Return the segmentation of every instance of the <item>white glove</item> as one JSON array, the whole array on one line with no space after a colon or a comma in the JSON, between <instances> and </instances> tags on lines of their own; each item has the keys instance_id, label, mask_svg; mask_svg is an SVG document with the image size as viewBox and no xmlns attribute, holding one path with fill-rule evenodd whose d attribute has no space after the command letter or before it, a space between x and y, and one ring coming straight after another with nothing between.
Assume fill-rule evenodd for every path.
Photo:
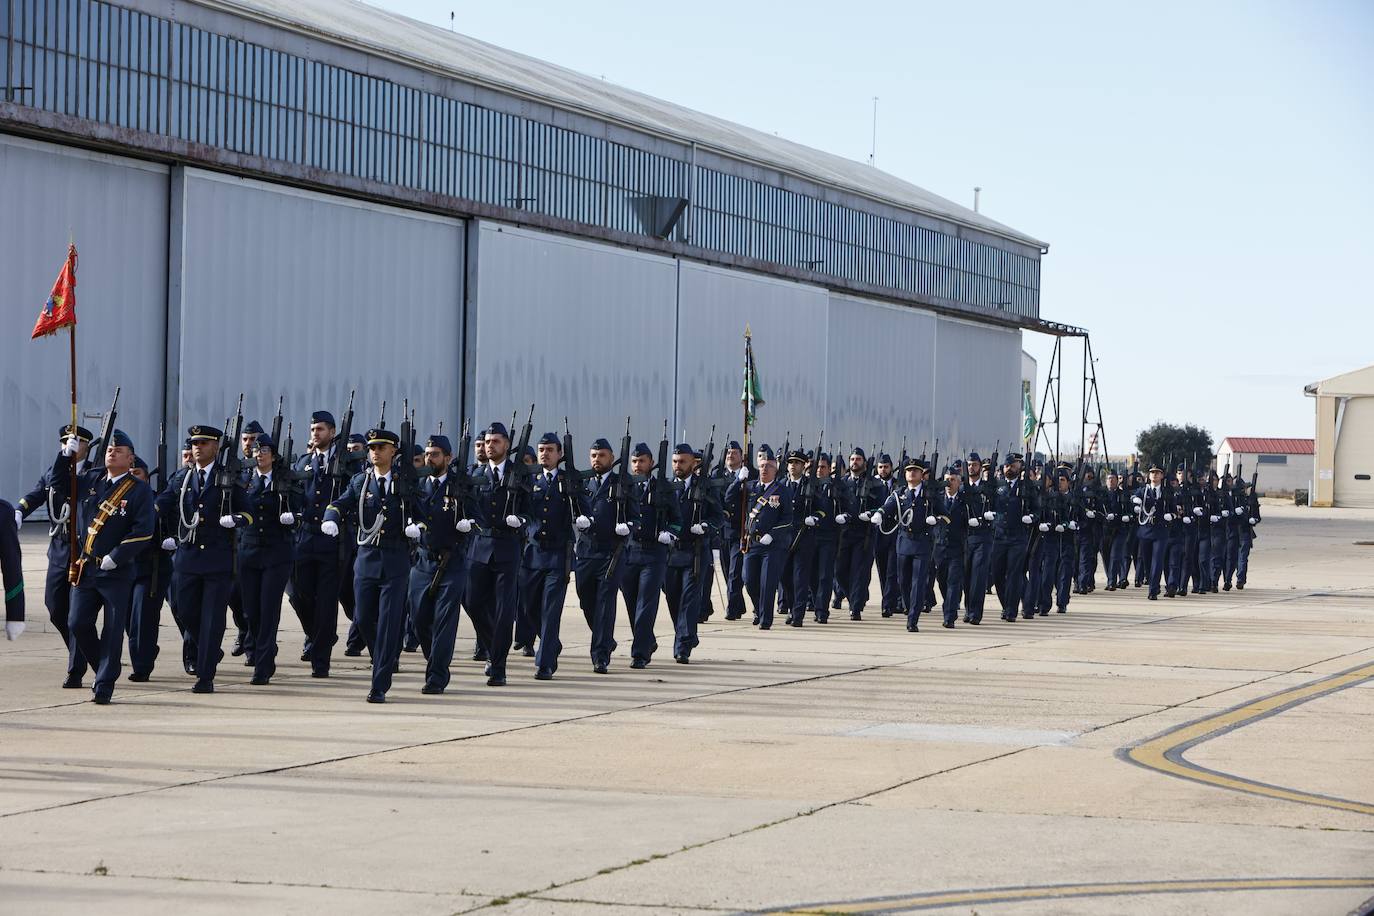
<instances>
[{"instance_id":1,"label":"white glove","mask_svg":"<svg viewBox=\"0 0 1374 916\"><path fill-rule=\"evenodd\" d=\"M1113 513L1108 513L1106 516L1106 520L1110 522L1116 520L1116 515Z\"/></svg>"},{"instance_id":2,"label":"white glove","mask_svg":"<svg viewBox=\"0 0 1374 916\"><path fill-rule=\"evenodd\" d=\"M1031 524L1033 521L1033 517L1028 514L1022 516L1021 520L1023 524Z\"/></svg>"},{"instance_id":3,"label":"white glove","mask_svg":"<svg viewBox=\"0 0 1374 916\"><path fill-rule=\"evenodd\" d=\"M6 638L10 641L14 641L22 634L26 626L25 621L7 621L5 625Z\"/></svg>"},{"instance_id":4,"label":"white glove","mask_svg":"<svg viewBox=\"0 0 1374 916\"><path fill-rule=\"evenodd\" d=\"M1142 501L1141 497L1137 496L1132 496L1132 503L1138 506L1142 505Z\"/></svg>"},{"instance_id":5,"label":"white glove","mask_svg":"<svg viewBox=\"0 0 1374 916\"><path fill-rule=\"evenodd\" d=\"M65 440L61 451L64 456L70 457L75 455L79 448L79 441L75 436L69 437Z\"/></svg>"},{"instance_id":6,"label":"white glove","mask_svg":"<svg viewBox=\"0 0 1374 916\"><path fill-rule=\"evenodd\" d=\"M808 527L815 527L818 523L817 517L813 516L808 516L803 519L804 525Z\"/></svg>"},{"instance_id":7,"label":"white glove","mask_svg":"<svg viewBox=\"0 0 1374 916\"><path fill-rule=\"evenodd\" d=\"M163 540L160 547L165 551L172 552L177 549L177 544L174 538L168 537Z\"/></svg>"},{"instance_id":8,"label":"white glove","mask_svg":"<svg viewBox=\"0 0 1374 916\"><path fill-rule=\"evenodd\" d=\"M925 518L925 523L929 526L933 526L938 522L935 516L932 515Z\"/></svg>"},{"instance_id":9,"label":"white glove","mask_svg":"<svg viewBox=\"0 0 1374 916\"><path fill-rule=\"evenodd\" d=\"M1253 525L1258 524L1258 519L1253 517L1248 519L1249 524Z\"/></svg>"},{"instance_id":10,"label":"white glove","mask_svg":"<svg viewBox=\"0 0 1374 916\"><path fill-rule=\"evenodd\" d=\"M1038 525L1038 529L1042 532L1049 532L1050 528L1049 524L1043 522Z\"/></svg>"},{"instance_id":11,"label":"white glove","mask_svg":"<svg viewBox=\"0 0 1374 916\"><path fill-rule=\"evenodd\" d=\"M404 533L408 539L417 540L421 537L421 529L416 523L410 523L404 527Z\"/></svg>"},{"instance_id":12,"label":"white glove","mask_svg":"<svg viewBox=\"0 0 1374 916\"><path fill-rule=\"evenodd\" d=\"M667 531L661 531L657 536L658 543L665 545L671 545L676 539L672 533Z\"/></svg>"},{"instance_id":13,"label":"white glove","mask_svg":"<svg viewBox=\"0 0 1374 916\"><path fill-rule=\"evenodd\" d=\"M628 524L624 523L618 523L615 527L615 533L619 536L624 537L630 535L630 528Z\"/></svg>"},{"instance_id":14,"label":"white glove","mask_svg":"<svg viewBox=\"0 0 1374 916\"><path fill-rule=\"evenodd\" d=\"M836 523L842 525L847 523L848 519L848 515L844 513L839 513L835 519Z\"/></svg>"},{"instance_id":15,"label":"white glove","mask_svg":"<svg viewBox=\"0 0 1374 916\"><path fill-rule=\"evenodd\" d=\"M1166 512L1163 516L1163 520L1166 522L1173 522L1174 518L1173 514Z\"/></svg>"},{"instance_id":16,"label":"white glove","mask_svg":"<svg viewBox=\"0 0 1374 916\"><path fill-rule=\"evenodd\" d=\"M321 523L321 532L326 535L332 537L337 537L339 534L339 529L337 523L331 520L326 520Z\"/></svg>"},{"instance_id":17,"label":"white glove","mask_svg":"<svg viewBox=\"0 0 1374 916\"><path fill-rule=\"evenodd\" d=\"M575 527L579 530L586 531L592 526L592 520L588 517L584 515L579 515L574 520Z\"/></svg>"},{"instance_id":18,"label":"white glove","mask_svg":"<svg viewBox=\"0 0 1374 916\"><path fill-rule=\"evenodd\" d=\"M22 510L16 509L14 515L16 527L22 529L23 519L23 515Z\"/></svg>"},{"instance_id":19,"label":"white glove","mask_svg":"<svg viewBox=\"0 0 1374 916\"><path fill-rule=\"evenodd\" d=\"M468 519L460 519L455 526L458 531L465 534L471 532L474 523Z\"/></svg>"},{"instance_id":20,"label":"white glove","mask_svg":"<svg viewBox=\"0 0 1374 916\"><path fill-rule=\"evenodd\" d=\"M1071 521L1068 526L1070 530L1078 530L1080 525L1075 521Z\"/></svg>"},{"instance_id":21,"label":"white glove","mask_svg":"<svg viewBox=\"0 0 1374 916\"><path fill-rule=\"evenodd\" d=\"M749 470L745 467L741 467L736 473L736 478L740 481L747 481L749 478Z\"/></svg>"},{"instance_id":22,"label":"white glove","mask_svg":"<svg viewBox=\"0 0 1374 916\"><path fill-rule=\"evenodd\" d=\"M100 560L99 568L104 571L109 571L113 570L117 567L117 563L108 554Z\"/></svg>"},{"instance_id":23,"label":"white glove","mask_svg":"<svg viewBox=\"0 0 1374 916\"><path fill-rule=\"evenodd\" d=\"M1197 517L1201 517L1204 513L1203 507L1193 507L1193 515Z\"/></svg>"},{"instance_id":24,"label":"white glove","mask_svg":"<svg viewBox=\"0 0 1374 916\"><path fill-rule=\"evenodd\" d=\"M1231 514L1229 509L1222 509L1219 514L1223 517L1227 517Z\"/></svg>"},{"instance_id":25,"label":"white glove","mask_svg":"<svg viewBox=\"0 0 1374 916\"><path fill-rule=\"evenodd\" d=\"M990 522L994 521L996 516L995 512L990 511L983 513L983 519Z\"/></svg>"},{"instance_id":26,"label":"white glove","mask_svg":"<svg viewBox=\"0 0 1374 916\"><path fill-rule=\"evenodd\" d=\"M760 539L760 544L765 546L769 545L773 542L773 538L771 534L765 533Z\"/></svg>"},{"instance_id":27,"label":"white glove","mask_svg":"<svg viewBox=\"0 0 1374 916\"><path fill-rule=\"evenodd\" d=\"M517 529L521 527L523 523L521 519L517 516L512 514L505 517L505 522L507 526L513 529Z\"/></svg>"},{"instance_id":28,"label":"white glove","mask_svg":"<svg viewBox=\"0 0 1374 916\"><path fill-rule=\"evenodd\" d=\"M1190 525L1193 521L1192 517L1184 516L1181 521L1186 525Z\"/></svg>"},{"instance_id":29,"label":"white glove","mask_svg":"<svg viewBox=\"0 0 1374 916\"><path fill-rule=\"evenodd\" d=\"M279 517L279 521L282 525L289 526L293 525L295 521L295 517L293 513L289 512L284 512Z\"/></svg>"},{"instance_id":30,"label":"white glove","mask_svg":"<svg viewBox=\"0 0 1374 916\"><path fill-rule=\"evenodd\" d=\"M698 523L691 526L690 530L693 535L701 536L705 534L705 526Z\"/></svg>"},{"instance_id":31,"label":"white glove","mask_svg":"<svg viewBox=\"0 0 1374 916\"><path fill-rule=\"evenodd\" d=\"M968 522L969 527L977 528L980 524L980 519L975 516L970 518Z\"/></svg>"},{"instance_id":32,"label":"white glove","mask_svg":"<svg viewBox=\"0 0 1374 916\"><path fill-rule=\"evenodd\" d=\"M883 521L883 516L881 512L875 512L871 514L865 513L860 513L860 518L867 521L876 526L880 525ZM869 516L865 519L865 515Z\"/></svg>"},{"instance_id":33,"label":"white glove","mask_svg":"<svg viewBox=\"0 0 1374 916\"><path fill-rule=\"evenodd\" d=\"M865 511L859 513L859 519L866 522L871 520L873 513ZM879 515L882 513L878 513Z\"/></svg>"},{"instance_id":34,"label":"white glove","mask_svg":"<svg viewBox=\"0 0 1374 916\"><path fill-rule=\"evenodd\" d=\"M1220 521L1220 515L1212 515L1209 517L1209 521L1214 524Z\"/></svg>"},{"instance_id":35,"label":"white glove","mask_svg":"<svg viewBox=\"0 0 1374 916\"><path fill-rule=\"evenodd\" d=\"M1096 519L1096 512L1093 510L1086 510L1086 517L1089 519Z\"/></svg>"},{"instance_id":36,"label":"white glove","mask_svg":"<svg viewBox=\"0 0 1374 916\"><path fill-rule=\"evenodd\" d=\"M1057 524L1053 527L1056 533L1063 533L1066 527L1062 524Z\"/></svg>"}]
</instances>

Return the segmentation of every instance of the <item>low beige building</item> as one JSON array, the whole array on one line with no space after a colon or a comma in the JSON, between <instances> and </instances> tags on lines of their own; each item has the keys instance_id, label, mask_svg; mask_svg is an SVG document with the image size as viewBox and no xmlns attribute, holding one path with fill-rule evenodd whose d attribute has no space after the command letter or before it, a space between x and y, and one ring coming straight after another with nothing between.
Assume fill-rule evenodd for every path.
<instances>
[{"instance_id":1,"label":"low beige building","mask_svg":"<svg viewBox=\"0 0 1374 916\"><path fill-rule=\"evenodd\" d=\"M1315 399L1316 415L1314 467L1311 497L1311 505L1319 507L1374 507L1374 364L1363 368L1305 386L1305 393Z\"/></svg>"}]
</instances>

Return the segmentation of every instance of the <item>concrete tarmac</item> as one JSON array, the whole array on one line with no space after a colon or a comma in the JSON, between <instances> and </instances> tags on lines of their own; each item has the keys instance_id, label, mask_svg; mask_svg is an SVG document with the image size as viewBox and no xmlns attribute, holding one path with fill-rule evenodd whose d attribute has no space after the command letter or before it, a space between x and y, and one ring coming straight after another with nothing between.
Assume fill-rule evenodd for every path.
<instances>
[{"instance_id":1,"label":"concrete tarmac","mask_svg":"<svg viewBox=\"0 0 1374 916\"><path fill-rule=\"evenodd\" d=\"M0 642L0 913L161 913L166 912L600 914L739 912L1143 913L1346 914L1374 897L1374 545L1374 511L1301 509L1266 505L1245 591L1146 602L1143 589L1073 597L1068 614L1001 623L993 598L983 626L946 630L929 614L917 635L872 610L861 620L759 632L744 621L706 623L690 666L673 664L666 606L660 611L659 653L647 671L629 670L627 618L619 611L621 648L607 677L591 673L586 627L570 593L558 678L538 683L531 659L512 658L507 688L486 688L465 619L448 694L422 697L422 656L406 654L386 706L366 705L367 659L337 658L329 680L310 679L293 613L284 612L278 673L268 687L253 687L239 659L225 658L214 695L191 695L169 614L164 613L162 657L150 683L120 682L108 708L89 703L89 690L62 690L63 652L42 608L43 528L25 526L28 630L18 642Z\"/></svg>"}]
</instances>

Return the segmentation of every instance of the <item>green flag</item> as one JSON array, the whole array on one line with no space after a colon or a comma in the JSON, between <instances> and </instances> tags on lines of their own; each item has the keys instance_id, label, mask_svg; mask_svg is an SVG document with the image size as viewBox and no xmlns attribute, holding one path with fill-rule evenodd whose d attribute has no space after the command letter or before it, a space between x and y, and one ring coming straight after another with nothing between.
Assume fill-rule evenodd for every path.
<instances>
[{"instance_id":1,"label":"green flag","mask_svg":"<svg viewBox=\"0 0 1374 916\"><path fill-rule=\"evenodd\" d=\"M1030 441L1036 433L1037 423L1029 387L1023 386L1023 440Z\"/></svg>"},{"instance_id":2,"label":"green flag","mask_svg":"<svg viewBox=\"0 0 1374 916\"><path fill-rule=\"evenodd\" d=\"M752 426L755 420L757 407L764 405L756 364L752 351L752 337L746 334L746 347L743 388L741 397L741 401L744 406L747 426Z\"/></svg>"}]
</instances>

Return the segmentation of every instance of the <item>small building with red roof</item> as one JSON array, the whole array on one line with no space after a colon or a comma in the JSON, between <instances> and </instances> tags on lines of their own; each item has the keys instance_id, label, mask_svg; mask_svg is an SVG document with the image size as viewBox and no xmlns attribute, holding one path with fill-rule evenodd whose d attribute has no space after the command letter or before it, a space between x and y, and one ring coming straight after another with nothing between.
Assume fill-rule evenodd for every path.
<instances>
[{"instance_id":1,"label":"small building with red roof","mask_svg":"<svg viewBox=\"0 0 1374 916\"><path fill-rule=\"evenodd\" d=\"M1308 488L1313 471L1314 439L1229 436L1222 440L1217 452L1217 467L1220 471L1228 466L1234 475L1238 468L1248 482L1257 471L1256 489L1262 495L1291 495L1295 490Z\"/></svg>"}]
</instances>

